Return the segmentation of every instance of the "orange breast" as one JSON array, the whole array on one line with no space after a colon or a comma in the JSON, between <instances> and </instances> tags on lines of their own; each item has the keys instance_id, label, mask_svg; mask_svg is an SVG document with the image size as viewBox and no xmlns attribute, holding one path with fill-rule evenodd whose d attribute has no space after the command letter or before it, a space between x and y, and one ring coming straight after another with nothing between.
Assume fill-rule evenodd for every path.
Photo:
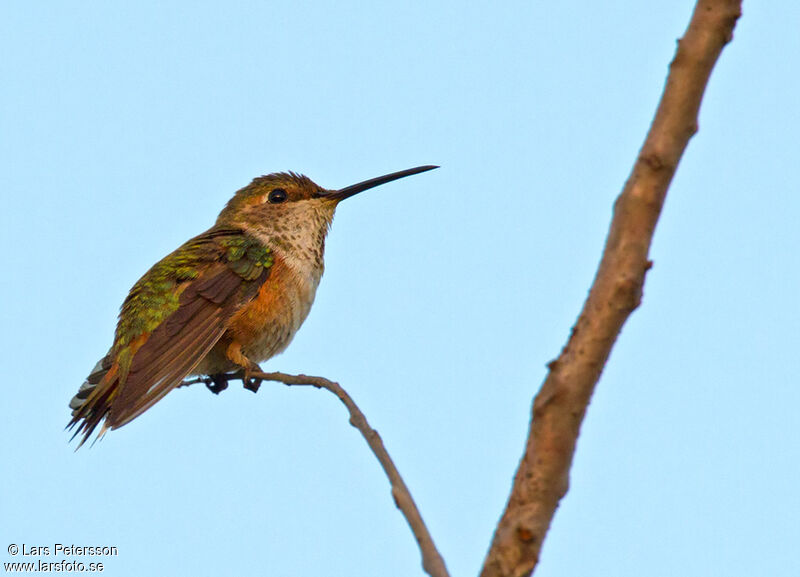
<instances>
[{"instance_id":1,"label":"orange breast","mask_svg":"<svg viewBox=\"0 0 800 577\"><path fill-rule=\"evenodd\" d=\"M241 347L242 353L252 361L257 363L267 359L285 349L308 314L315 295L316 285L312 286L292 269L283 259L275 255L268 279L264 283L255 299L236 313L231 320L226 336L233 342L237 342Z\"/></svg>"}]
</instances>

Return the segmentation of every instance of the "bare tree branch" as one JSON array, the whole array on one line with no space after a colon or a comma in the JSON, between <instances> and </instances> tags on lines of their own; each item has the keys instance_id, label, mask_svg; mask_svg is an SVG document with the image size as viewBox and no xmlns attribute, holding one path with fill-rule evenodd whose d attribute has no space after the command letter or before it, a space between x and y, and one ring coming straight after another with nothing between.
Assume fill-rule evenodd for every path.
<instances>
[{"instance_id":1,"label":"bare tree branch","mask_svg":"<svg viewBox=\"0 0 800 577\"><path fill-rule=\"evenodd\" d=\"M615 203L613 217L601 261L588 297L566 345L558 358L549 364L549 372L533 404L531 425L524 454L516 474L509 499L483 566L481 577L529 576L538 562L541 546L560 500L567 493L570 469L581 424L591 396L616 339L628 317L640 304L645 275L651 264L647 259L650 245L669 185L690 138L696 133L699 107L709 76L724 46L731 40L734 27L741 13L741 0L698 0L686 33L679 43L654 120L628 180Z\"/></svg>"},{"instance_id":2,"label":"bare tree branch","mask_svg":"<svg viewBox=\"0 0 800 577\"><path fill-rule=\"evenodd\" d=\"M347 392L337 383L321 377L302 375L293 375L277 372L264 373L260 372L252 372L247 375L248 379L244 379L244 374L240 372L217 377L217 381L242 379L246 384L252 380L256 381L253 390L257 390L261 380L278 382L291 386L309 386L330 391L345 405L350 415L349 423L359 430L380 463L390 481L392 494L395 504L406 519L418 544L421 553L423 569L432 577L449 577L445 564L435 545L409 490L387 451L378 432L370 426L365 416ZM216 381L209 377L201 377L185 381L180 386L186 386L201 382L209 386Z\"/></svg>"}]
</instances>

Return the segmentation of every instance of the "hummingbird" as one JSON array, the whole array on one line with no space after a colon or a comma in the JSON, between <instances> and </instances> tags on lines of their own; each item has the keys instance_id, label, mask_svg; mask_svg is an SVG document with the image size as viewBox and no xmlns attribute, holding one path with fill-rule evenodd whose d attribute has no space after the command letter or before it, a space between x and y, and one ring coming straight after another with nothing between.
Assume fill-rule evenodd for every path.
<instances>
[{"instance_id":1,"label":"hummingbird","mask_svg":"<svg viewBox=\"0 0 800 577\"><path fill-rule=\"evenodd\" d=\"M121 307L112 346L107 354L98 362L69 404L73 414L67 428L77 427L73 436L82 435L81 447L102 421L98 439L108 430L119 429L143 413L191 375L205 375L208 388L218 394L236 374L248 389L256 391L261 381L250 376L261 371L259 364L285 350L309 313L324 270L324 242L339 203L359 193L391 181L437 168L428 164L374 178L337 190L324 189L297 172L275 173L255 178L250 184L237 191L219 215L213 227L191 239L155 264L135 283Z\"/></svg>"}]
</instances>

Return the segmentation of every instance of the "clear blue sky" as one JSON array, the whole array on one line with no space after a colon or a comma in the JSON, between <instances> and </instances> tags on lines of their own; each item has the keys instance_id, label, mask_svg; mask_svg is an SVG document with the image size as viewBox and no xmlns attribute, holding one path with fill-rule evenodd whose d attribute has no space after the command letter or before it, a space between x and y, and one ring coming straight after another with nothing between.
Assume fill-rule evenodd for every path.
<instances>
[{"instance_id":1,"label":"clear blue sky","mask_svg":"<svg viewBox=\"0 0 800 577\"><path fill-rule=\"evenodd\" d=\"M341 205L327 244L327 270L310 317L287 352L264 368L323 375L340 381L361 405L399 465L454 576L476 574L507 496L526 433L532 397L567 336L593 276L616 197L649 125L677 39L685 29L694 2L331 2L4 2L0 10L0 189L2 197L0 312L4 375L0 493L0 560L11 561L6 545L115 545L120 556L103 559L111 576L166 575L422 575L416 545L390 498L388 482L337 400L325 392L266 384L256 396L236 385L217 398L200 387L175 391L133 423L75 454L64 430L70 397L111 343L118 307L136 279L173 248L210 225L233 192L259 174L294 169L331 188L423 163L443 168L373 190ZM593 399L581 437L570 489L545 544L539 576L792 576L800 575L800 489L798 306L800 67L800 4L787 0L745 3L745 14L712 77L696 135L672 185L654 243L644 302L625 328Z\"/></svg>"}]
</instances>

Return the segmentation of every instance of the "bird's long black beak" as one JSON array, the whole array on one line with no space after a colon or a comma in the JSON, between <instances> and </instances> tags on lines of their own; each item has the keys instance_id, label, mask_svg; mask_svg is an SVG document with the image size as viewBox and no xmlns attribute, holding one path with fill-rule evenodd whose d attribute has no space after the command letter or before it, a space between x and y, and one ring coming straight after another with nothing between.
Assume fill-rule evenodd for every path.
<instances>
[{"instance_id":1,"label":"bird's long black beak","mask_svg":"<svg viewBox=\"0 0 800 577\"><path fill-rule=\"evenodd\" d=\"M425 165L396 172L374 178L337 190L333 190L329 191L325 190L319 192L319 196L325 198L340 201L364 191L398 179L435 169L440 167L433 165Z\"/></svg>"}]
</instances>

